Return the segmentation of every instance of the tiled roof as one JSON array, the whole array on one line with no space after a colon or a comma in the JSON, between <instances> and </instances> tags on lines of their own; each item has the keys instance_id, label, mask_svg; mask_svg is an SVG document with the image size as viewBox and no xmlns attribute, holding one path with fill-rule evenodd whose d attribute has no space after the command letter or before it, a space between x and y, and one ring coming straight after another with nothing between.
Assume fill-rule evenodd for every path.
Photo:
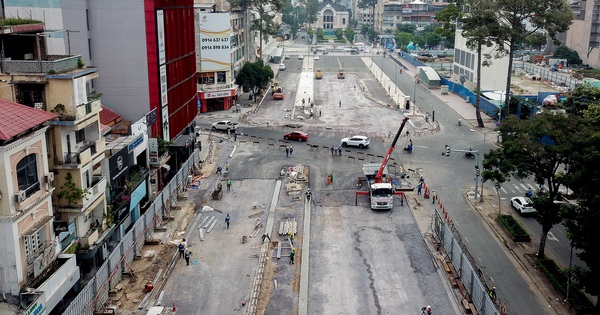
<instances>
[{"instance_id":1,"label":"tiled roof","mask_svg":"<svg viewBox=\"0 0 600 315\"><path fill-rule=\"evenodd\" d=\"M347 11L347 9L346 7L333 2L329 0L324 0L326 1L321 2L318 7L318 11L320 11L328 5L330 5L335 11L340 12Z\"/></svg>"},{"instance_id":2,"label":"tiled roof","mask_svg":"<svg viewBox=\"0 0 600 315\"><path fill-rule=\"evenodd\" d=\"M42 124L47 121L58 117L58 115L53 113L37 109L20 104L0 99L0 125L0 140L6 141L32 128Z\"/></svg>"},{"instance_id":3,"label":"tiled roof","mask_svg":"<svg viewBox=\"0 0 600 315\"><path fill-rule=\"evenodd\" d=\"M103 124L109 126L109 127L121 121L122 117L116 112L106 106L102 105L102 109L100 112L100 120L101 124Z\"/></svg>"}]
</instances>

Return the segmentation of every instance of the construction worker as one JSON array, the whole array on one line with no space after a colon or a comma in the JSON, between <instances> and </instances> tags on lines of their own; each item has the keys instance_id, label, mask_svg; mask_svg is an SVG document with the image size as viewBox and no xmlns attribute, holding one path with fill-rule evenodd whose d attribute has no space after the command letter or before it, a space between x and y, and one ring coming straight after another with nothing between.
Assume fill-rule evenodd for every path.
<instances>
[{"instance_id":1,"label":"construction worker","mask_svg":"<svg viewBox=\"0 0 600 315\"><path fill-rule=\"evenodd\" d=\"M290 260L289 264L294 264L295 248L292 248L292 249L289 256L290 258Z\"/></svg>"},{"instance_id":2,"label":"construction worker","mask_svg":"<svg viewBox=\"0 0 600 315\"><path fill-rule=\"evenodd\" d=\"M268 238L270 243L271 241L271 239L268 233L269 232L265 232L262 237L262 242L264 243L265 238Z\"/></svg>"},{"instance_id":3,"label":"construction worker","mask_svg":"<svg viewBox=\"0 0 600 315\"><path fill-rule=\"evenodd\" d=\"M288 234L289 239L292 245L293 245L294 235L295 234L291 231L289 231Z\"/></svg>"},{"instance_id":4,"label":"construction worker","mask_svg":"<svg viewBox=\"0 0 600 315\"><path fill-rule=\"evenodd\" d=\"M309 202L311 198L311 192L309 187L306 192L306 198Z\"/></svg>"},{"instance_id":5,"label":"construction worker","mask_svg":"<svg viewBox=\"0 0 600 315\"><path fill-rule=\"evenodd\" d=\"M496 288L495 286L489 291L489 295L492 300L495 300L496 298Z\"/></svg>"}]
</instances>

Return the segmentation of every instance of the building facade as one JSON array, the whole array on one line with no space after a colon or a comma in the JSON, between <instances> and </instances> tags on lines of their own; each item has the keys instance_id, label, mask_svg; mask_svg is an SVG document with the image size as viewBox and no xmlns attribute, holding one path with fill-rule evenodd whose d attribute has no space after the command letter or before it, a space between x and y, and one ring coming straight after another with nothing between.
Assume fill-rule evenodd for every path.
<instances>
[{"instance_id":1,"label":"building facade","mask_svg":"<svg viewBox=\"0 0 600 315\"><path fill-rule=\"evenodd\" d=\"M127 120L135 121L154 110L158 112L158 119L151 126L151 136L170 140L175 138L188 128L196 115L197 111L193 0L134 0L125 2L118 0L96 1L52 1L38 2L34 5L25 0L4 2L4 12L7 17L25 16L44 21L48 30L67 30L46 38L48 51L52 54L69 54L73 52L81 55L84 64L92 64L102 69L103 76L93 81L93 88L103 94L104 103L121 114Z\"/></svg>"},{"instance_id":2,"label":"building facade","mask_svg":"<svg viewBox=\"0 0 600 315\"><path fill-rule=\"evenodd\" d=\"M74 254L61 254L62 246L56 234L63 227L55 223L55 215L51 197L55 189L54 174L48 163L47 121L56 119L58 115L34 108L5 100L0 100L0 185L0 242L0 289L9 297L8 301L16 301L11 296L16 298L19 304L27 306L27 310L33 313L40 313L52 310L81 277Z\"/></svg>"},{"instance_id":3,"label":"building facade","mask_svg":"<svg viewBox=\"0 0 600 315\"><path fill-rule=\"evenodd\" d=\"M566 33L566 39L564 44L577 52L583 63L595 68L600 68L600 0L586 0L582 1L570 1L574 16L572 23Z\"/></svg>"},{"instance_id":4,"label":"building facade","mask_svg":"<svg viewBox=\"0 0 600 315\"><path fill-rule=\"evenodd\" d=\"M348 9L345 7L328 0L327 0L320 3L318 7L317 16L317 20L314 28L321 28L326 34L330 33L334 33L336 29L340 29L344 30L348 27L350 15Z\"/></svg>"},{"instance_id":5,"label":"building facade","mask_svg":"<svg viewBox=\"0 0 600 315\"><path fill-rule=\"evenodd\" d=\"M461 77L465 80L463 85L471 90L476 87L477 75L477 52L467 47L466 40L462 35L462 30L458 29L455 34L453 72L452 77L453 81L457 82L461 81ZM481 91L487 91L504 90L506 86L506 82L509 59L506 55L499 58L494 58L489 66L481 67ZM487 47L485 45L482 49L482 57L486 54L495 55L494 47Z\"/></svg>"}]
</instances>

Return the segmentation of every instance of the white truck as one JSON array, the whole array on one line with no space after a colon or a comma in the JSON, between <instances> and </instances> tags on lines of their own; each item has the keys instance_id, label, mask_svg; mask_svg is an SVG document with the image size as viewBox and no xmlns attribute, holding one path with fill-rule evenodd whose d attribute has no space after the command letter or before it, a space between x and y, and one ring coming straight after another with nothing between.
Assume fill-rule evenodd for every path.
<instances>
[{"instance_id":1,"label":"white truck","mask_svg":"<svg viewBox=\"0 0 600 315\"><path fill-rule=\"evenodd\" d=\"M218 122L212 123L212 130L215 131L219 130L222 131L237 131L238 127L238 123L235 123L228 120L224 120Z\"/></svg>"}]
</instances>

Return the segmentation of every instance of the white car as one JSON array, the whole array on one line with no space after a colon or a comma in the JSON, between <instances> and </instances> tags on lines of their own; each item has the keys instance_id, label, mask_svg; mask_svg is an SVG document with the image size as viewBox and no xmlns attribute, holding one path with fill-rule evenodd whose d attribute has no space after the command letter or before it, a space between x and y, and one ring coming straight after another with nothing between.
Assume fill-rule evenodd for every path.
<instances>
[{"instance_id":1,"label":"white car","mask_svg":"<svg viewBox=\"0 0 600 315\"><path fill-rule=\"evenodd\" d=\"M314 56L314 60L319 60L319 56Z\"/></svg>"},{"instance_id":2,"label":"white car","mask_svg":"<svg viewBox=\"0 0 600 315\"><path fill-rule=\"evenodd\" d=\"M302 55L298 55L298 59L301 60L305 59L304 58L304 56Z\"/></svg>"},{"instance_id":3,"label":"white car","mask_svg":"<svg viewBox=\"0 0 600 315\"><path fill-rule=\"evenodd\" d=\"M238 123L235 123L227 120L223 120L218 122L212 123L212 130L215 131L219 130L224 131L234 131L238 129Z\"/></svg>"},{"instance_id":4,"label":"white car","mask_svg":"<svg viewBox=\"0 0 600 315\"><path fill-rule=\"evenodd\" d=\"M514 197L512 198L511 199L511 206L517 210L521 215L528 214L533 214L537 213L537 211L534 207L533 203L531 199L527 197Z\"/></svg>"},{"instance_id":5,"label":"white car","mask_svg":"<svg viewBox=\"0 0 600 315\"><path fill-rule=\"evenodd\" d=\"M286 67L284 63L280 63L279 66L279 70L281 71L283 71L287 68Z\"/></svg>"},{"instance_id":6,"label":"white car","mask_svg":"<svg viewBox=\"0 0 600 315\"><path fill-rule=\"evenodd\" d=\"M369 138L365 136L357 135L354 136L341 139L341 143L342 147L353 146L361 148L365 148L369 146L370 142Z\"/></svg>"}]
</instances>

